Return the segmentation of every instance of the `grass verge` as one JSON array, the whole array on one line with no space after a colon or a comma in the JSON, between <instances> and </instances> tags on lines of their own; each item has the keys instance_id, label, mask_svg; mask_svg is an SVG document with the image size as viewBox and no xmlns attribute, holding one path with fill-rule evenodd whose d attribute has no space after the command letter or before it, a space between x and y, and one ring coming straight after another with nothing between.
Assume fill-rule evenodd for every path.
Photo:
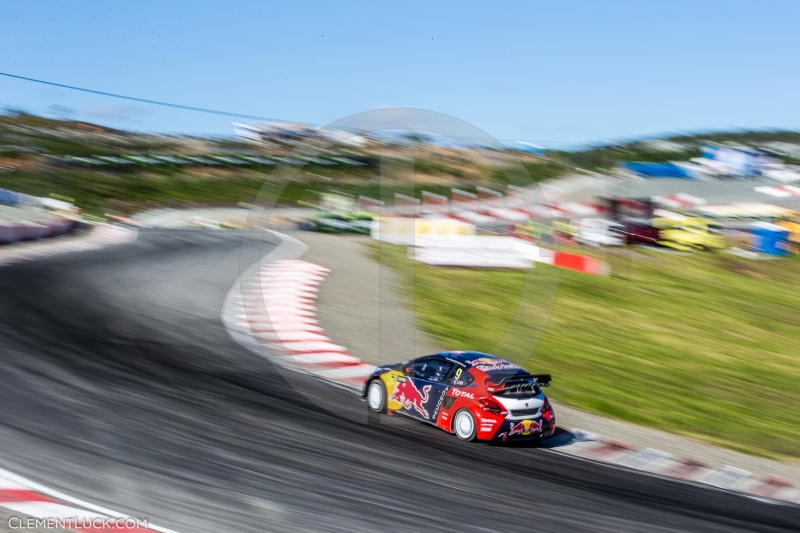
<instances>
[{"instance_id":1,"label":"grass verge","mask_svg":"<svg viewBox=\"0 0 800 533\"><path fill-rule=\"evenodd\" d=\"M410 262L403 247L374 245L373 257L401 273L408 302L415 310L419 327L431 334L441 346L491 352L505 334L500 355L534 370L551 372L555 379L549 394L564 403L629 422L668 431L754 455L798 461L800 457L800 293L800 262L796 259L755 261L714 254L675 255L644 251L630 254L625 258L611 258L613 277L603 278L561 270L556 303L551 317L519 297L527 274L519 271L436 268ZM525 330L508 326L516 312L532 328L547 322L547 329L535 350L523 340ZM554 267L536 266L541 274Z\"/></svg>"}]
</instances>

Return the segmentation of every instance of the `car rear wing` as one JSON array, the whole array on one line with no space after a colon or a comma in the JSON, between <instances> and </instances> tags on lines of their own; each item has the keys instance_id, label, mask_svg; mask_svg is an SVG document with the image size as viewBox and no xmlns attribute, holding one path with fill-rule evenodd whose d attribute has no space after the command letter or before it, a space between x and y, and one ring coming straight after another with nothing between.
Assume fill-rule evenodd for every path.
<instances>
[{"instance_id":1,"label":"car rear wing","mask_svg":"<svg viewBox=\"0 0 800 533\"><path fill-rule=\"evenodd\" d=\"M544 387L549 387L552 379L550 374L539 374L535 375L531 375L535 378L537 386Z\"/></svg>"}]
</instances>

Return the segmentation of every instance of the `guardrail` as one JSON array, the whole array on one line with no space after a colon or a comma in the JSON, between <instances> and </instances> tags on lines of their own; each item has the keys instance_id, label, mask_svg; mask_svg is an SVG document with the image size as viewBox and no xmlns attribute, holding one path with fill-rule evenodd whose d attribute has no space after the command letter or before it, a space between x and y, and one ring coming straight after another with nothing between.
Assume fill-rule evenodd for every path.
<instances>
[{"instance_id":1,"label":"guardrail","mask_svg":"<svg viewBox=\"0 0 800 533\"><path fill-rule=\"evenodd\" d=\"M11 244L16 242L37 240L66 234L73 230L78 223L73 220L62 218L53 218L48 220L13 222L0 222L0 245L5 244Z\"/></svg>"}]
</instances>

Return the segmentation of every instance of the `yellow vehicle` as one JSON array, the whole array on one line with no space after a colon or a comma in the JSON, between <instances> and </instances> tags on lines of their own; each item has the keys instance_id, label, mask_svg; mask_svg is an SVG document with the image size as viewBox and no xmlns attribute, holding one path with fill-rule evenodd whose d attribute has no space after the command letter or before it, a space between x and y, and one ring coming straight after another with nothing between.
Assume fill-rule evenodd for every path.
<instances>
[{"instance_id":1,"label":"yellow vehicle","mask_svg":"<svg viewBox=\"0 0 800 533\"><path fill-rule=\"evenodd\" d=\"M702 218L685 217L683 218L657 218L652 221L653 226L659 229L659 237L658 244L683 251L725 249L727 240L721 231L721 226L712 223Z\"/></svg>"},{"instance_id":2,"label":"yellow vehicle","mask_svg":"<svg viewBox=\"0 0 800 533\"><path fill-rule=\"evenodd\" d=\"M800 253L800 219L794 217L790 219L778 222L779 225L789 230L789 240L792 253Z\"/></svg>"}]
</instances>

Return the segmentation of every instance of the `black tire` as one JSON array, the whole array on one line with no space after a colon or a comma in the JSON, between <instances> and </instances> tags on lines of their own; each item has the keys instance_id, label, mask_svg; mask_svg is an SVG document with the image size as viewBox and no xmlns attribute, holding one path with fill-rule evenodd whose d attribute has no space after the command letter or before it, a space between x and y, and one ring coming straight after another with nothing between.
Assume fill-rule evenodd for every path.
<instances>
[{"instance_id":1,"label":"black tire","mask_svg":"<svg viewBox=\"0 0 800 533\"><path fill-rule=\"evenodd\" d=\"M367 385L366 398L368 408L373 412L381 414L386 413L387 407L387 395L385 386L383 381L379 378L373 380ZM378 404L378 400L381 402Z\"/></svg>"},{"instance_id":2,"label":"black tire","mask_svg":"<svg viewBox=\"0 0 800 533\"><path fill-rule=\"evenodd\" d=\"M452 419L451 428L458 438L467 442L475 440L477 432L477 424L475 419L471 412L467 409L460 409Z\"/></svg>"}]
</instances>

